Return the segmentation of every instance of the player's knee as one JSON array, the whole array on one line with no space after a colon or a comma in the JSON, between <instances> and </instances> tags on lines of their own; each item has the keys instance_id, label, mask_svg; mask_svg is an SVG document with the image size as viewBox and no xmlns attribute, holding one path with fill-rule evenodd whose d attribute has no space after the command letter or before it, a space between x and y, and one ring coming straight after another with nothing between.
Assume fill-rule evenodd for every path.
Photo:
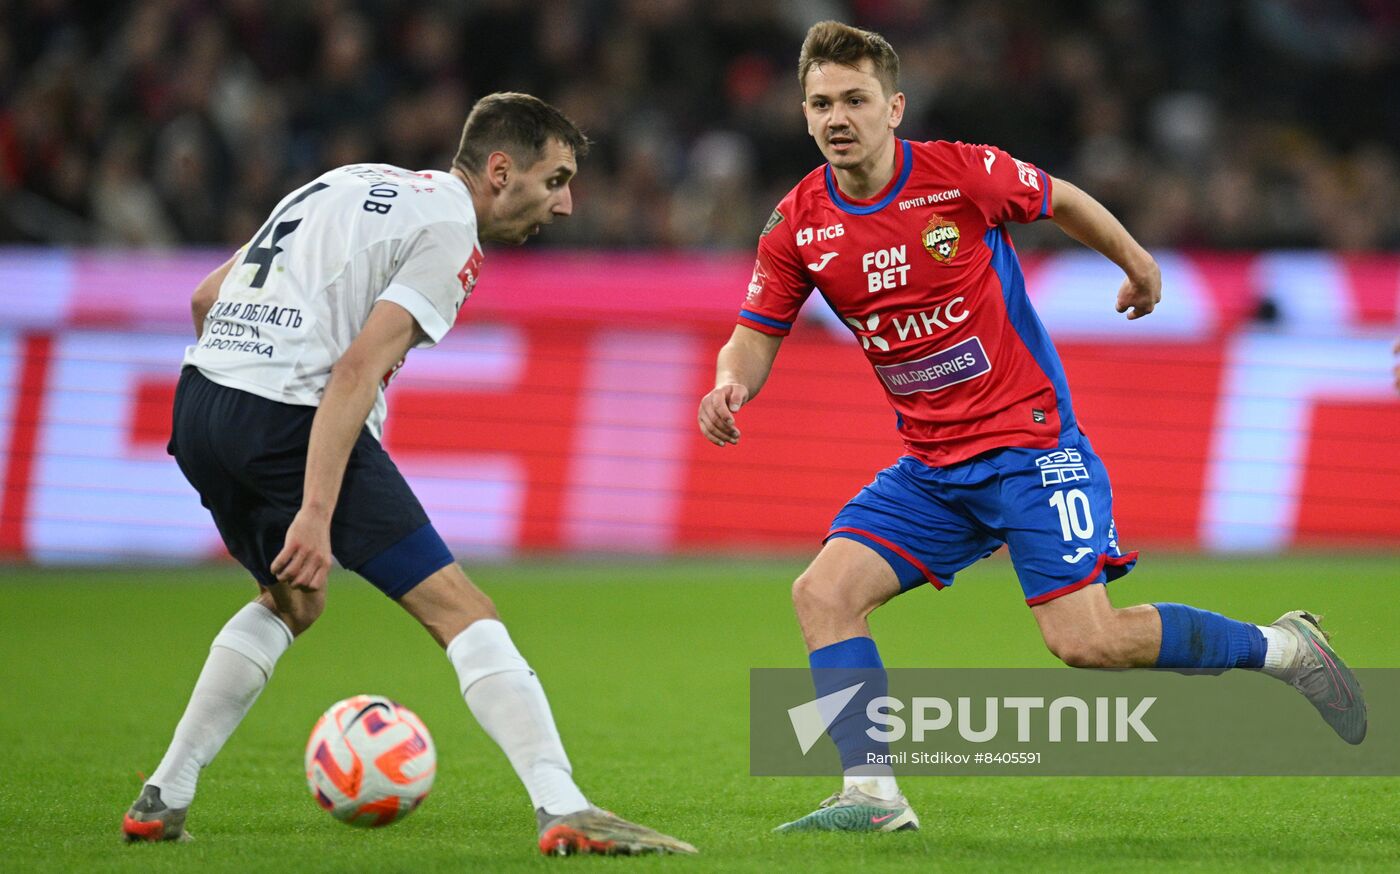
<instances>
[{"instance_id":1,"label":"player's knee","mask_svg":"<svg viewBox=\"0 0 1400 874\"><path fill-rule=\"evenodd\" d=\"M846 589L830 577L805 572L794 581L792 595L794 606L799 615L832 615L858 612L858 606L850 602Z\"/></svg>"},{"instance_id":2,"label":"player's knee","mask_svg":"<svg viewBox=\"0 0 1400 874\"><path fill-rule=\"evenodd\" d=\"M1111 650L1103 641L1096 637L1077 634L1046 634L1045 641L1050 651L1066 665L1079 668L1100 668L1111 667L1115 665L1114 655Z\"/></svg>"}]
</instances>

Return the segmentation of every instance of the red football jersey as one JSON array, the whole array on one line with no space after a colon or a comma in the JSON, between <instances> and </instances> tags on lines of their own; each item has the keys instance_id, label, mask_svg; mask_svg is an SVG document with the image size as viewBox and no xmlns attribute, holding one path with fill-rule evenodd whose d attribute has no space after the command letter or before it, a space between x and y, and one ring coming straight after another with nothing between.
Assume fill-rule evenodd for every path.
<instances>
[{"instance_id":1,"label":"red football jersey","mask_svg":"<svg viewBox=\"0 0 1400 874\"><path fill-rule=\"evenodd\" d=\"M950 465L991 449L1006 447L1052 448L1077 429L1061 362L1027 295L1020 266L1004 224L1051 216L1051 180L1044 172L994 147L941 141L922 143L896 140L897 167L890 184L873 198L858 201L841 194L828 164L810 173L781 201L760 238L757 261L738 323L769 335L786 335L814 286L860 342L897 415L897 426L910 453L930 466Z\"/></svg>"}]
</instances>

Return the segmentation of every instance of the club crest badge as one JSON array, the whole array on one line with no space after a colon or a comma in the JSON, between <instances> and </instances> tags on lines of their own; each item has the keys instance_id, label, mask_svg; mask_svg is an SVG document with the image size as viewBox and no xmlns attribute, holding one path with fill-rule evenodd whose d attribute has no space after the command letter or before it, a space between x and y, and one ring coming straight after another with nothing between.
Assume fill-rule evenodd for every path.
<instances>
[{"instance_id":1,"label":"club crest badge","mask_svg":"<svg viewBox=\"0 0 1400 874\"><path fill-rule=\"evenodd\" d=\"M921 240L924 247L933 258L940 263L948 263L957 255L960 238L960 233L956 224L945 220L935 213L921 234Z\"/></svg>"}]
</instances>

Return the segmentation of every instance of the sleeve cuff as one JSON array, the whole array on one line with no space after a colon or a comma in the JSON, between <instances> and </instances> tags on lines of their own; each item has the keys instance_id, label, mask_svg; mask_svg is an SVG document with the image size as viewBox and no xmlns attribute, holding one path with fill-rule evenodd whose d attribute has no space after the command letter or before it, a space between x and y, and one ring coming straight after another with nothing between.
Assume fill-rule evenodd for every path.
<instances>
[{"instance_id":1,"label":"sleeve cuff","mask_svg":"<svg viewBox=\"0 0 1400 874\"><path fill-rule=\"evenodd\" d=\"M739 316L739 324L769 335L784 336L791 332L792 323L759 314L746 309L741 309Z\"/></svg>"},{"instance_id":2,"label":"sleeve cuff","mask_svg":"<svg viewBox=\"0 0 1400 874\"><path fill-rule=\"evenodd\" d=\"M452 326L423 294L415 289L400 283L393 283L379 296L378 300L388 300L406 309L414 318L428 339L415 344L415 349L434 345L439 342Z\"/></svg>"}]
</instances>

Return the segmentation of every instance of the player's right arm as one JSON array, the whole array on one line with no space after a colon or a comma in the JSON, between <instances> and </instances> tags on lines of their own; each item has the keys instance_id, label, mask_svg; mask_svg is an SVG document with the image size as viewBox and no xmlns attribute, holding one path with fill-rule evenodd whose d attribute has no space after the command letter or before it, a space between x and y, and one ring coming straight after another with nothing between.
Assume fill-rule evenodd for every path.
<instances>
[{"instance_id":1,"label":"player's right arm","mask_svg":"<svg viewBox=\"0 0 1400 874\"><path fill-rule=\"evenodd\" d=\"M288 530L282 548L270 568L279 581L305 591L317 591L325 586L332 559L330 526L350 454L376 400L380 382L421 338L419 323L410 312L394 302L382 300L374 306L361 331L334 366L312 423L308 449L302 503Z\"/></svg>"},{"instance_id":2,"label":"player's right arm","mask_svg":"<svg viewBox=\"0 0 1400 874\"><path fill-rule=\"evenodd\" d=\"M734 416L744 404L756 397L770 373L783 337L765 334L738 324L730 339L721 350L718 357L715 388L702 398L699 408L698 419L701 433L715 445L737 444L741 435Z\"/></svg>"},{"instance_id":3,"label":"player's right arm","mask_svg":"<svg viewBox=\"0 0 1400 874\"><path fill-rule=\"evenodd\" d=\"M317 591L325 585L332 559L330 527L348 460L379 393L381 383L400 365L411 348L434 345L448 332L466 296L467 270L480 259L473 230L461 222L438 222L420 228L407 243L399 267L377 299L359 333L334 364L313 420L308 447L302 502L271 569L279 581L306 591Z\"/></svg>"},{"instance_id":4,"label":"player's right arm","mask_svg":"<svg viewBox=\"0 0 1400 874\"><path fill-rule=\"evenodd\" d=\"M191 308L196 340L202 336L203 326L209 310L217 299L222 284L241 252L237 252L221 266L213 271L202 280L196 288L191 301Z\"/></svg>"},{"instance_id":5,"label":"player's right arm","mask_svg":"<svg viewBox=\"0 0 1400 874\"><path fill-rule=\"evenodd\" d=\"M718 356L715 388L702 398L698 413L698 422L702 435L716 445L737 444L741 436L733 415L757 395L768 377L783 339L790 330L803 303L812 290L810 278L803 272L791 223L784 217L795 215L795 194L790 194L773 212L761 234L753 272L734 332Z\"/></svg>"}]
</instances>

